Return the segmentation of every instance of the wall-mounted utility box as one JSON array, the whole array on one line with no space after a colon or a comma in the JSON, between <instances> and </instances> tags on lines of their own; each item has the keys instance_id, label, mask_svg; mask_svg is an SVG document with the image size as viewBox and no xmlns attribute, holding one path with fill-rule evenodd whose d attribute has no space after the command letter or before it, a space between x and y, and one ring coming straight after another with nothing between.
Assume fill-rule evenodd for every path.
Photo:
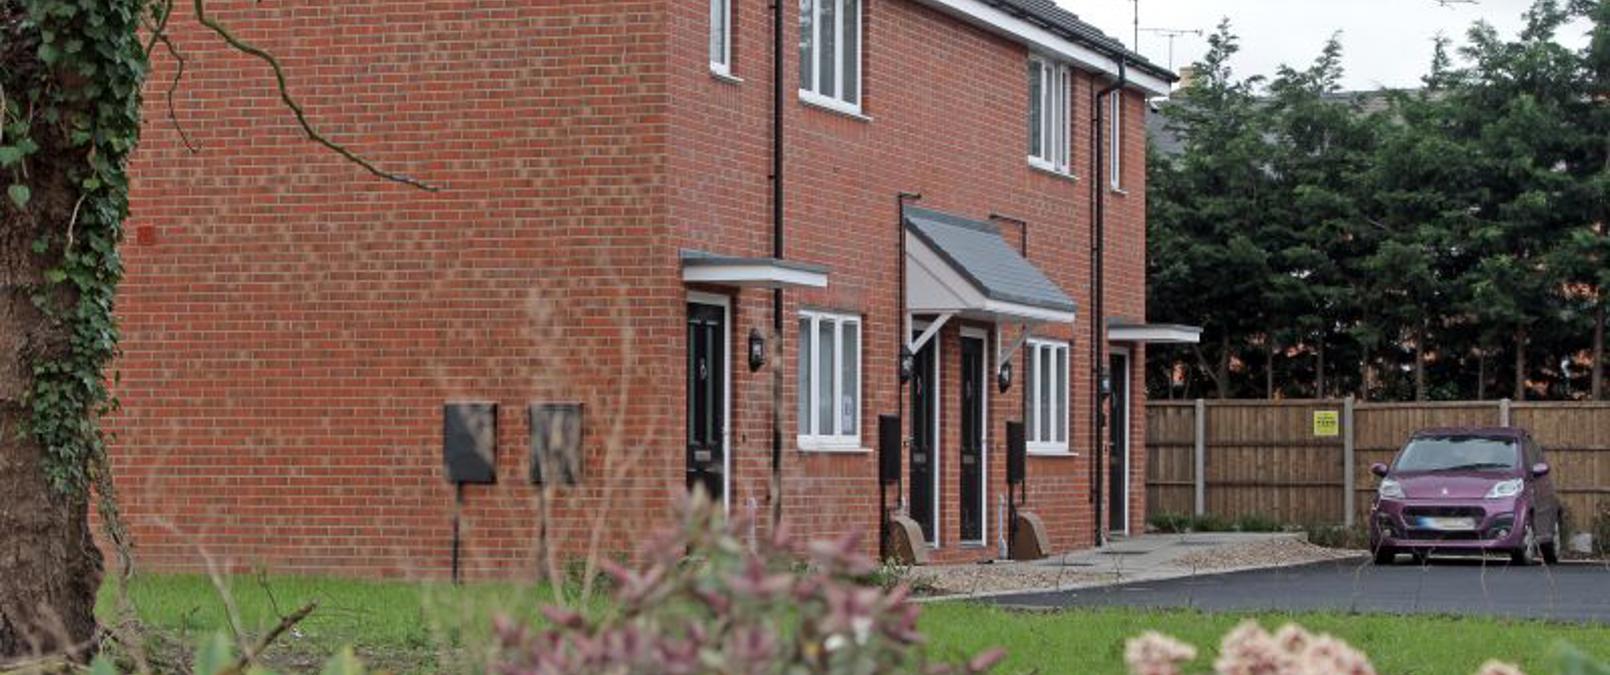
<instances>
[{"instance_id":1,"label":"wall-mounted utility box","mask_svg":"<svg viewBox=\"0 0 1610 675\"><path fill-rule=\"evenodd\" d=\"M1006 437L1007 449L1006 472L1008 485L1019 485L1025 482L1026 476L1026 439L1024 423L1020 421L1007 421L1006 426Z\"/></svg>"},{"instance_id":2,"label":"wall-mounted utility box","mask_svg":"<svg viewBox=\"0 0 1610 675\"><path fill-rule=\"evenodd\" d=\"M583 421L583 406L578 403L531 403L528 409L530 436L530 467L532 484L542 484L546 479L556 485L575 485L580 482Z\"/></svg>"},{"instance_id":3,"label":"wall-mounted utility box","mask_svg":"<svg viewBox=\"0 0 1610 675\"><path fill-rule=\"evenodd\" d=\"M443 460L447 480L452 483L490 484L497 482L495 465L497 430L497 404L489 402L452 402L443 405Z\"/></svg>"}]
</instances>

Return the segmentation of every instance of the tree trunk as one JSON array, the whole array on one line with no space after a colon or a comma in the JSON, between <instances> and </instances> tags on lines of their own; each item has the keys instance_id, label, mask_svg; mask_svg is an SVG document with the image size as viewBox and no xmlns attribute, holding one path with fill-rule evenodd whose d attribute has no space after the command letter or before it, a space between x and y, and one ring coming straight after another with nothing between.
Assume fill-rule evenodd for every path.
<instances>
[{"instance_id":1,"label":"tree trunk","mask_svg":"<svg viewBox=\"0 0 1610 675\"><path fill-rule=\"evenodd\" d=\"M1415 396L1417 401L1425 401L1427 397L1425 370L1425 353L1426 327L1424 321L1417 325L1415 340L1415 366L1414 370Z\"/></svg>"},{"instance_id":2,"label":"tree trunk","mask_svg":"<svg viewBox=\"0 0 1610 675\"><path fill-rule=\"evenodd\" d=\"M71 337L67 324L49 319L31 302L31 296L44 282L44 270L53 265L52 257L32 254L30 246L43 229L68 223L73 205L72 191L53 178L51 168L41 161L33 165L30 180L36 187L27 214L0 202L0 671L8 660L67 651L81 657L92 649L95 630L94 605L103 565L89 525L87 489L72 497L54 488L46 478L43 449L25 429L31 413L23 398L33 385L33 363L65 353Z\"/></svg>"},{"instance_id":3,"label":"tree trunk","mask_svg":"<svg viewBox=\"0 0 1610 675\"><path fill-rule=\"evenodd\" d=\"M1229 386L1228 388L1231 340L1227 331L1221 337L1221 350L1216 381L1218 399L1223 400L1229 398Z\"/></svg>"},{"instance_id":4,"label":"tree trunk","mask_svg":"<svg viewBox=\"0 0 1610 675\"><path fill-rule=\"evenodd\" d=\"M1322 338L1317 345L1316 352L1317 356L1316 371L1316 398L1322 399L1326 397L1325 345Z\"/></svg>"},{"instance_id":5,"label":"tree trunk","mask_svg":"<svg viewBox=\"0 0 1610 675\"><path fill-rule=\"evenodd\" d=\"M1373 379L1373 369L1368 355L1367 354L1360 359L1360 371L1359 390L1357 398L1361 401L1370 401L1370 392Z\"/></svg>"},{"instance_id":6,"label":"tree trunk","mask_svg":"<svg viewBox=\"0 0 1610 675\"><path fill-rule=\"evenodd\" d=\"M1272 338L1266 338L1265 346L1266 348L1266 398L1272 400L1276 398L1275 391L1275 367L1276 345Z\"/></svg>"},{"instance_id":7,"label":"tree trunk","mask_svg":"<svg viewBox=\"0 0 1610 675\"><path fill-rule=\"evenodd\" d=\"M1605 305L1602 300L1595 308L1592 350L1591 379L1591 398L1596 401L1603 400L1605 331L1606 313Z\"/></svg>"},{"instance_id":8,"label":"tree trunk","mask_svg":"<svg viewBox=\"0 0 1610 675\"><path fill-rule=\"evenodd\" d=\"M1524 328L1517 328L1514 335L1515 359L1514 363L1515 373L1514 391L1512 396L1513 400L1520 401L1526 400L1526 386L1527 376L1526 367L1527 363L1526 354L1526 332Z\"/></svg>"},{"instance_id":9,"label":"tree trunk","mask_svg":"<svg viewBox=\"0 0 1610 675\"><path fill-rule=\"evenodd\" d=\"M1476 397L1478 401L1486 400L1486 388L1487 374L1486 370L1487 362L1485 350L1478 350L1476 355L1478 364L1478 368L1476 388Z\"/></svg>"}]
</instances>

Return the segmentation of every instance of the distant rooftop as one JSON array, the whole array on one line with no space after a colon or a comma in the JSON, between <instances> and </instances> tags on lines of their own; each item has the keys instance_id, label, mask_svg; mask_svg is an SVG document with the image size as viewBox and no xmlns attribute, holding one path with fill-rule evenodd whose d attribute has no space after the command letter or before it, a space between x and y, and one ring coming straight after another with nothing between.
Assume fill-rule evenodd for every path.
<instances>
[{"instance_id":1,"label":"distant rooftop","mask_svg":"<svg viewBox=\"0 0 1610 675\"><path fill-rule=\"evenodd\" d=\"M1151 146L1163 155L1176 156L1184 152L1183 141L1167 129L1170 109L1184 104L1178 98L1154 103L1146 116L1146 126ZM1382 89L1378 90L1343 91L1325 95L1324 99L1353 103L1362 116L1384 111L1390 106L1390 94L1411 90L1399 90Z\"/></svg>"}]
</instances>

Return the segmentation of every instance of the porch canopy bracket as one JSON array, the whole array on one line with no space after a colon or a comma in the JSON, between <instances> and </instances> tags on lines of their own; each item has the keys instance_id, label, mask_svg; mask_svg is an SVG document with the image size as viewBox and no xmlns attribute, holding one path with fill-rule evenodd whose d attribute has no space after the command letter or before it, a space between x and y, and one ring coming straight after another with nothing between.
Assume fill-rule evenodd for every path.
<instances>
[{"instance_id":1,"label":"porch canopy bracket","mask_svg":"<svg viewBox=\"0 0 1610 675\"><path fill-rule=\"evenodd\" d=\"M1019 334L1009 348L1003 348L1004 343L1003 332L1003 324L997 324L995 332L998 356L994 371L999 372L1002 367L1013 359L1026 343L1034 328L1038 326L1038 323L1021 323Z\"/></svg>"},{"instance_id":2,"label":"porch canopy bracket","mask_svg":"<svg viewBox=\"0 0 1610 675\"><path fill-rule=\"evenodd\" d=\"M913 340L908 341L907 346L913 354L923 348L942 328L956 313L940 313L925 329L923 333ZM909 336L912 332L911 327L913 316L909 313L906 318L907 322L907 329L905 334Z\"/></svg>"},{"instance_id":3,"label":"porch canopy bracket","mask_svg":"<svg viewBox=\"0 0 1610 675\"><path fill-rule=\"evenodd\" d=\"M996 324L998 360L997 369L1016 354L1034 326L1042 324L1073 324L1078 306L1060 287L1009 244L995 225L909 205L904 210L905 219L907 336L913 315L935 315L939 316L912 345L913 351L922 347L946 322L955 317ZM1023 326L1020 336L1010 350L1001 350L1003 323Z\"/></svg>"}]
</instances>

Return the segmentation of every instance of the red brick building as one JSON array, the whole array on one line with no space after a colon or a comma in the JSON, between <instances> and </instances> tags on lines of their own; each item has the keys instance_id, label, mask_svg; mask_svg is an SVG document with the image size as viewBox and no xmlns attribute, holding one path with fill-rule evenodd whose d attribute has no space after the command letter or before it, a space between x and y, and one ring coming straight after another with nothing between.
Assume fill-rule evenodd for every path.
<instances>
[{"instance_id":1,"label":"red brick building","mask_svg":"<svg viewBox=\"0 0 1610 675\"><path fill-rule=\"evenodd\" d=\"M464 486L461 537L467 575L516 576L535 570L539 511L560 551L572 555L651 527L693 481L715 486L734 515L765 514L780 495L784 521L805 535L879 526L878 415L903 414L902 483L886 494L920 522L941 562L994 557L1002 518L1006 422L1028 426L1026 508L1042 516L1055 549L1091 546L1097 539L1093 422L1099 363L1112 369L1117 467L1103 470L1102 525L1119 533L1144 523L1143 342L1189 332L1144 325L1145 98L1166 93L1172 77L1045 0L805 0L783 3L781 107L775 106L774 15L765 0L563 2L460 0L425 4L357 0L229 5L212 10L238 34L278 54L312 120L368 159L442 187L430 193L383 182L305 140L277 99L269 71L196 28L177 35L188 61L173 113L200 153L191 153L168 116L164 92L175 63L159 58L147 93L149 126L133 170L135 199L120 313L124 334L113 462L140 559L148 568L197 568L207 556L287 572L444 576L450 567L456 490L443 475L444 403L496 402L496 484ZM582 469L576 486L531 485L528 404L581 403ZM1103 339L1096 335L1092 246L1099 196L1102 228ZM775 129L781 128L781 201L774 200ZM771 490L774 430L780 442L781 495ZM749 367L751 337L763 342L764 365ZM774 288L781 288L783 333L775 333ZM900 355L910 348L911 381L902 385ZM1002 363L1014 373L1009 388L997 386Z\"/></svg>"}]
</instances>

